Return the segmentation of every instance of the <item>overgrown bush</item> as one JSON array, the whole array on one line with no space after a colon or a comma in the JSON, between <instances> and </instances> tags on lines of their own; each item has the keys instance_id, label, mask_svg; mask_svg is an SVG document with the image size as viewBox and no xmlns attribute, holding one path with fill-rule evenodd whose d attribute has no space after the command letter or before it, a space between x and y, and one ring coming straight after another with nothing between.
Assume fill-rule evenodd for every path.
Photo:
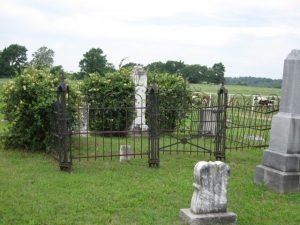
<instances>
[{"instance_id":1,"label":"overgrown bush","mask_svg":"<svg viewBox=\"0 0 300 225\"><path fill-rule=\"evenodd\" d=\"M2 109L5 118L8 122L4 136L4 142L6 147L19 148L23 148L33 150L46 150L50 129L50 121L49 114L53 108L52 106L56 99L56 95L55 91L58 84L58 78L51 75L49 71L45 70L38 70L33 68L29 68L24 70L21 74L5 85L3 93L3 100L4 104Z\"/></svg>"},{"instance_id":2,"label":"overgrown bush","mask_svg":"<svg viewBox=\"0 0 300 225\"><path fill-rule=\"evenodd\" d=\"M90 108L89 113L89 129L92 131L107 131L110 135L112 130L116 134L121 134L116 131L126 131L131 125L135 115L134 103L135 97L135 87L130 75L131 71L127 69L121 69L118 71L108 73L102 76L96 73L91 74L83 81L83 92L85 96L85 100L89 105Z\"/></svg>"},{"instance_id":3,"label":"overgrown bush","mask_svg":"<svg viewBox=\"0 0 300 225\"><path fill-rule=\"evenodd\" d=\"M191 100L191 93L188 88L186 83L182 77L182 76L178 75L165 73L161 73L154 76L154 74L148 74L148 88L150 88L152 84L155 77L159 90L159 99L160 121L160 128L167 132L172 132L176 127L176 122L181 119L182 119L186 116L184 112L190 104ZM149 109L149 101L147 98L147 104ZM146 115L148 115L148 109L147 109Z\"/></svg>"},{"instance_id":4,"label":"overgrown bush","mask_svg":"<svg viewBox=\"0 0 300 225\"><path fill-rule=\"evenodd\" d=\"M60 80L58 76L50 73L49 69L38 70L32 67L26 69L18 76L4 86L2 95L3 105L1 109L7 122L8 122L5 130L3 139L4 143L7 148L22 148L34 151L45 151L50 150L53 136L52 129L55 123L54 118L54 104L57 99L57 90ZM79 94L76 88L70 88L70 93L71 105L80 100ZM72 122L76 117L73 112L70 116Z\"/></svg>"}]
</instances>

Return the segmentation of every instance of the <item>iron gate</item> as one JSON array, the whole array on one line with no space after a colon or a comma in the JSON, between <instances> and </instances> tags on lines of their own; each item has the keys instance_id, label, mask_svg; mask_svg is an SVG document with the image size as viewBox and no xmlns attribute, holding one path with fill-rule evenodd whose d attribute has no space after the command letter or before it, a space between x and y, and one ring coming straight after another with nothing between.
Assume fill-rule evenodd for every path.
<instances>
[{"instance_id":1,"label":"iron gate","mask_svg":"<svg viewBox=\"0 0 300 225\"><path fill-rule=\"evenodd\" d=\"M224 149L226 129L226 118L227 96L227 91L223 85L222 85L218 92L216 99L209 99L205 98L205 95L199 96L194 96L190 102L181 101L184 105L183 109L158 107L159 113L159 126L160 140L159 151L163 153L173 153L177 154L182 153L187 154L198 153L213 155L218 160L225 160L225 153ZM168 120L168 124L164 122L165 118L171 118L174 120Z\"/></svg>"},{"instance_id":2,"label":"iron gate","mask_svg":"<svg viewBox=\"0 0 300 225\"><path fill-rule=\"evenodd\" d=\"M158 85L154 82L147 91L147 103L138 108L131 104L122 107L114 106L104 106L91 104L87 98L75 107L70 102L69 88L63 83L58 87L55 119L53 123L55 128L54 135L55 151L62 170L70 170L73 160L84 160L97 159L126 160L130 158L143 158L147 157L149 166L159 166L159 154L193 154L208 154L219 160L226 160L226 150L254 147L267 147L272 116L278 111L279 99L270 101L273 105L262 105L257 102L253 104L243 98L237 98L234 102L228 98L228 93L223 84L217 94L216 98L204 96L199 96L187 102L182 101L183 109L167 108L160 105L160 95ZM140 121L135 121L136 114L146 114L145 121L141 117ZM143 129L137 124L146 124L147 129ZM124 120L122 124L114 122L120 118Z\"/></svg>"}]
</instances>

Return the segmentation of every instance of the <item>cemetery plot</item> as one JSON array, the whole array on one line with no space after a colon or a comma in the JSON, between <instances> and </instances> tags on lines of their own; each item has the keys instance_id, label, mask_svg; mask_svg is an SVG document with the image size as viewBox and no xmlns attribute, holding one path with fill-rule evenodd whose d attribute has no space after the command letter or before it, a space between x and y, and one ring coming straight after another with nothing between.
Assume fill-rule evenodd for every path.
<instances>
[{"instance_id":1,"label":"cemetery plot","mask_svg":"<svg viewBox=\"0 0 300 225\"><path fill-rule=\"evenodd\" d=\"M148 157L149 166L159 166L159 154L208 154L218 160L226 160L226 150L237 149L243 149L253 147L268 147L272 118L279 108L279 99L271 98L271 100L261 98L257 96L249 96L235 95L228 98L227 90L222 85L216 95L208 95L198 92L190 97L184 95L181 102L176 106L165 99L163 105L161 100L166 96L160 95L158 85L154 82L152 86L147 89L147 94L141 95L137 94L127 106L119 106L108 100L109 95L100 98L93 96L83 96L85 102L81 102L77 107L71 107L67 88L61 89L62 93L58 99L56 115L58 119L53 124L57 125L57 148L61 169L69 169L73 159L95 159L128 160L132 158L139 158ZM143 99L147 97L147 102ZM93 99L97 100L96 104Z\"/></svg>"}]
</instances>

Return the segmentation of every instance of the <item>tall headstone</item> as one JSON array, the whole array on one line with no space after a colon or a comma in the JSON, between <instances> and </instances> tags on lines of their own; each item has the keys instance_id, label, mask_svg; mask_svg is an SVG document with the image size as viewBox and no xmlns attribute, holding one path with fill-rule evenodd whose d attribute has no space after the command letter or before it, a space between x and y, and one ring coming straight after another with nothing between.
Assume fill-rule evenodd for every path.
<instances>
[{"instance_id":1,"label":"tall headstone","mask_svg":"<svg viewBox=\"0 0 300 225\"><path fill-rule=\"evenodd\" d=\"M185 209L180 209L180 216L183 220L189 224L198 225L199 224L207 225L211 224L226 225L234 225L236 222L236 214L231 212L227 212L227 190L229 174L229 166L222 162L218 161L214 162L210 162L200 161L195 165L194 170L194 182L193 184L194 190L191 202L191 208Z\"/></svg>"},{"instance_id":2,"label":"tall headstone","mask_svg":"<svg viewBox=\"0 0 300 225\"><path fill-rule=\"evenodd\" d=\"M255 180L258 183L264 184L273 190L281 193L296 192L300 192L300 103L299 99L300 81L300 50L292 50L284 62L283 78L282 85L282 92L279 113L274 116L272 122L271 136L270 140L269 149L265 150L262 162L262 165L257 166Z\"/></svg>"},{"instance_id":3,"label":"tall headstone","mask_svg":"<svg viewBox=\"0 0 300 225\"><path fill-rule=\"evenodd\" d=\"M136 116L131 126L131 130L135 132L143 131L147 131L148 130L148 126L146 124L145 115L146 105L146 101L147 81L147 74L143 67L141 66L135 66L133 69L131 76L135 84L135 102Z\"/></svg>"}]
</instances>

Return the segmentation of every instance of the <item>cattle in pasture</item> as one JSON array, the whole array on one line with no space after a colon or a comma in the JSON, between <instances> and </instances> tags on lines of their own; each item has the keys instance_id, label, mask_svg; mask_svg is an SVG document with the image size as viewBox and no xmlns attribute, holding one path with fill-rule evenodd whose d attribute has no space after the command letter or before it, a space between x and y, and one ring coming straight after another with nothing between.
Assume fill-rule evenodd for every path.
<instances>
[{"instance_id":1,"label":"cattle in pasture","mask_svg":"<svg viewBox=\"0 0 300 225\"><path fill-rule=\"evenodd\" d=\"M265 97L256 97L257 99L257 104L260 106L272 107L274 104L274 100L271 100Z\"/></svg>"}]
</instances>

